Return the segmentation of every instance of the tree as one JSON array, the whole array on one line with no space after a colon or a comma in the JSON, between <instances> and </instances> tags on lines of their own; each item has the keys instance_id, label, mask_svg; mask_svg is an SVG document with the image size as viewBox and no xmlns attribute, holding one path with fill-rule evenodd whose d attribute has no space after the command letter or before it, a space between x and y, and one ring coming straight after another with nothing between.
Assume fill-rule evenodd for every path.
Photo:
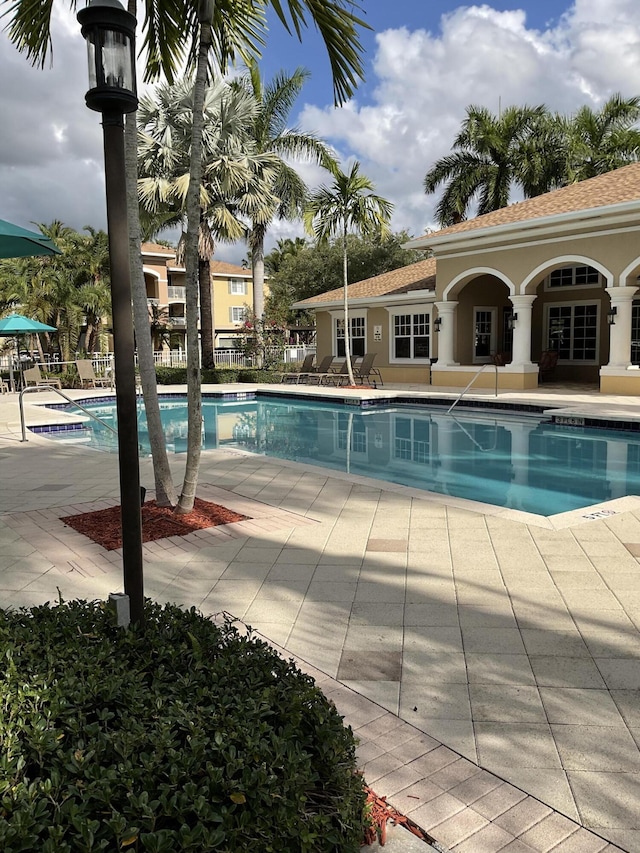
<instances>
[{"instance_id":1,"label":"tree","mask_svg":"<svg viewBox=\"0 0 640 853\"><path fill-rule=\"evenodd\" d=\"M289 324L308 319L291 310L292 303L342 287L342 251L341 240L332 240L317 244L297 238L279 241L276 247L265 259L265 265L270 274L269 289L266 312L268 316L285 317ZM411 236L408 232L404 231L383 236L361 237L355 234L348 234L349 283L361 281L424 259L424 251L402 249Z\"/></svg>"},{"instance_id":2,"label":"tree","mask_svg":"<svg viewBox=\"0 0 640 853\"><path fill-rule=\"evenodd\" d=\"M438 160L424 177L425 193L433 193L440 184L446 185L436 209L436 217L442 228L466 219L471 202L478 197L478 216L508 205L511 188L518 179L523 144L529 137L531 131L547 113L544 107L508 107L498 118L482 107L472 105L467 108L467 115L453 144L453 153Z\"/></svg>"},{"instance_id":3,"label":"tree","mask_svg":"<svg viewBox=\"0 0 640 853\"><path fill-rule=\"evenodd\" d=\"M277 164L271 189L275 201L272 205L261 211L263 217L252 219L249 240L253 286L253 310L258 319L264 314L264 243L268 227L273 219L290 220L302 216L307 195L307 186L287 160L302 160L328 166L335 162L329 147L314 135L287 126L292 108L305 82L310 77L309 72L299 67L291 75L281 71L267 86L262 81L257 63L251 60L248 67L248 74L235 84L241 86L254 98L257 107L251 130L251 135L257 152L274 154Z\"/></svg>"},{"instance_id":4,"label":"tree","mask_svg":"<svg viewBox=\"0 0 640 853\"><path fill-rule=\"evenodd\" d=\"M210 62L221 75L236 56L258 55L265 27L263 5L246 0L160 0L156 3L151 0L146 7L144 48L147 56L145 81L153 81L163 73L170 83L183 61L186 47L191 46L189 53L190 66L196 68L194 95L189 187L186 200L187 238L185 242L187 338L188 445L185 475L177 512L189 512L193 506L200 457L201 411L197 316L197 277L199 218L199 190L202 173L202 138L204 95ZM308 25L308 16L317 28L326 46L332 71L335 101L339 104L352 95L359 79L363 78L362 49L357 30L367 26L350 10L359 8L349 0L271 0L271 4L282 24L299 38ZM50 30L52 0L17 0L11 8L8 28L10 39L35 64L43 65L51 47ZM140 225L137 211L136 136L135 117L127 118L125 145L133 290L134 319L140 329L147 323L146 293L140 253ZM150 439L159 501L171 493L172 487L168 462L160 474L156 457L162 450L166 461L166 446L156 446L155 439L159 439L159 405L147 413ZM150 398L157 394L150 341L140 359L141 378L147 406L145 386L148 382ZM129 0L128 11L136 13L136 0Z\"/></svg>"},{"instance_id":5,"label":"tree","mask_svg":"<svg viewBox=\"0 0 640 853\"><path fill-rule=\"evenodd\" d=\"M350 324L348 312L348 234L352 229L363 235L387 234L393 205L385 199L373 193L373 183L359 172L360 165L356 160L347 175L336 166L330 170L334 179L331 187L322 186L311 195L305 214L305 224L319 242L323 242L334 236L341 238L343 257L343 282L345 354L350 385L355 385L352 366Z\"/></svg>"},{"instance_id":6,"label":"tree","mask_svg":"<svg viewBox=\"0 0 640 853\"><path fill-rule=\"evenodd\" d=\"M567 181L572 182L584 180L610 171L638 160L640 153L640 132L635 126L640 119L640 96L625 99L618 93L610 97L598 112L584 105L569 119L567 128L568 142L568 154Z\"/></svg>"},{"instance_id":7,"label":"tree","mask_svg":"<svg viewBox=\"0 0 640 853\"><path fill-rule=\"evenodd\" d=\"M203 136L203 175L200 197L200 228L198 246L198 269L202 366L214 368L214 325L210 269L210 259L214 252L216 241L235 241L246 236L246 225L240 215L262 221L262 211L277 201L271 191L277 160L272 154L258 152L249 132L257 109L254 99L246 92L219 81L205 92L205 126ZM176 224L184 226L185 202L189 184L189 162L191 139L193 84L187 79L170 86L166 84L158 86L153 94L142 97L138 111L139 131L139 195L144 212L157 218L161 228ZM184 233L178 247L177 260L182 264L184 257Z\"/></svg>"}]
</instances>

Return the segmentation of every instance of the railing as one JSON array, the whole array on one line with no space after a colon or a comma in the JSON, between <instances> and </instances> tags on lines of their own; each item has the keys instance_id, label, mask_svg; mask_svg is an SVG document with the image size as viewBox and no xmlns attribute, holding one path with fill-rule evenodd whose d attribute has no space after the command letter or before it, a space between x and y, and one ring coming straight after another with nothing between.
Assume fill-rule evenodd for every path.
<instances>
[{"instance_id":1,"label":"railing","mask_svg":"<svg viewBox=\"0 0 640 853\"><path fill-rule=\"evenodd\" d=\"M97 421L103 426L117 436L117 431L109 424L93 413L88 410L79 403L68 396L63 391L52 385L40 385L36 386L29 386L22 389L19 395L19 406L22 437L21 441L24 442L28 441L26 434L26 426L24 412L23 396L28 393L47 391L56 393L75 407L79 409L89 417Z\"/></svg>"},{"instance_id":2,"label":"railing","mask_svg":"<svg viewBox=\"0 0 640 853\"><path fill-rule=\"evenodd\" d=\"M247 356L240 350L219 348L215 350L215 362L217 366L235 368L255 366L255 360ZM187 362L186 349L154 351L154 363L159 366L186 367ZM274 347L274 352L282 352L282 360L287 364L302 362L307 354L315 352L315 346L288 346L282 351ZM113 367L113 353L94 353L89 357L97 374L104 374ZM75 367L75 360L66 362L53 359L47 359L38 362L43 369L49 372L58 372ZM10 356L0 357L0 370L9 370ZM21 365L14 360L14 370L19 372ZM24 362L23 366L30 366L32 362ZM76 360L81 358L80 353L76 353Z\"/></svg>"},{"instance_id":3,"label":"railing","mask_svg":"<svg viewBox=\"0 0 640 853\"><path fill-rule=\"evenodd\" d=\"M497 365L491 364L483 364L472 378L447 411L448 415L462 398L485 368L492 367L495 369L495 396L498 397L498 369Z\"/></svg>"}]
</instances>

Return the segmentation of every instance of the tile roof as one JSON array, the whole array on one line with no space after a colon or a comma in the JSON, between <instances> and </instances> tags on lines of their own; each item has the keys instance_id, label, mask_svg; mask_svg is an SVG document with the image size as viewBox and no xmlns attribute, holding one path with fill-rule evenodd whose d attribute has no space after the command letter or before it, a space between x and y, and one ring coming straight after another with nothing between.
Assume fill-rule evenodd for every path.
<instances>
[{"instance_id":1,"label":"tile roof","mask_svg":"<svg viewBox=\"0 0 640 853\"><path fill-rule=\"evenodd\" d=\"M627 202L640 201L640 162L629 165L596 177L564 187L536 197L512 204L498 210L443 229L418 239L433 238L552 216Z\"/></svg>"},{"instance_id":2,"label":"tile roof","mask_svg":"<svg viewBox=\"0 0 640 853\"><path fill-rule=\"evenodd\" d=\"M142 243L141 248L142 254L149 253L161 253L165 255L175 257L175 249L163 245L150 242Z\"/></svg>"},{"instance_id":3,"label":"tile roof","mask_svg":"<svg viewBox=\"0 0 640 853\"><path fill-rule=\"evenodd\" d=\"M211 274L224 274L240 276L251 276L251 270L244 267L221 261L211 259L210 264L210 268Z\"/></svg>"},{"instance_id":4,"label":"tile roof","mask_svg":"<svg viewBox=\"0 0 640 853\"><path fill-rule=\"evenodd\" d=\"M395 270L348 285L348 295L349 299L366 298L406 293L415 290L435 290L436 261L433 257L422 261L401 267ZM339 288L303 300L295 304L303 306L311 306L343 299L343 288Z\"/></svg>"}]
</instances>

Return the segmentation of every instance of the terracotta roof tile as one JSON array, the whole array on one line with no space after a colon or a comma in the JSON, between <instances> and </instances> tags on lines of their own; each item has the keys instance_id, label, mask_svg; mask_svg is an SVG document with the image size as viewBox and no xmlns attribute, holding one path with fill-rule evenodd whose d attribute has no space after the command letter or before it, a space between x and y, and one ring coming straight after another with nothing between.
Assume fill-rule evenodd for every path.
<instances>
[{"instance_id":1,"label":"terracotta roof tile","mask_svg":"<svg viewBox=\"0 0 640 853\"><path fill-rule=\"evenodd\" d=\"M433 238L545 217L627 202L640 201L640 163L635 163L608 173L552 191L548 193L510 205L504 208L446 228L424 236Z\"/></svg>"},{"instance_id":2,"label":"terracotta roof tile","mask_svg":"<svg viewBox=\"0 0 640 853\"><path fill-rule=\"evenodd\" d=\"M243 267L222 261L214 260L210 260L210 270L212 274L223 274L247 276L251 276L251 270Z\"/></svg>"},{"instance_id":3,"label":"terracotta roof tile","mask_svg":"<svg viewBox=\"0 0 640 853\"><path fill-rule=\"evenodd\" d=\"M392 271L354 283L348 286L348 295L349 299L367 298L405 293L415 290L435 289L435 282L436 262L433 257L422 261L402 267ZM343 299L343 288L339 288L303 300L296 304L304 306L310 306Z\"/></svg>"},{"instance_id":4,"label":"terracotta roof tile","mask_svg":"<svg viewBox=\"0 0 640 853\"><path fill-rule=\"evenodd\" d=\"M141 248L142 253L161 253L170 256L175 257L175 249L159 244L148 242L144 242L146 243L142 243Z\"/></svg>"}]
</instances>

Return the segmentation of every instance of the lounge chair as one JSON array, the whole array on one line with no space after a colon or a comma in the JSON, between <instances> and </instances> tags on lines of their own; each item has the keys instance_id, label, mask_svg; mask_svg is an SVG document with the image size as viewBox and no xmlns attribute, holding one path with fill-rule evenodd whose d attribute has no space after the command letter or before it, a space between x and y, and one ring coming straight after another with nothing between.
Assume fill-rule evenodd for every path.
<instances>
[{"instance_id":1,"label":"lounge chair","mask_svg":"<svg viewBox=\"0 0 640 853\"><path fill-rule=\"evenodd\" d=\"M75 362L81 382L82 388L111 387L111 381L109 377L96 375L92 363L89 359L82 359Z\"/></svg>"},{"instance_id":2,"label":"lounge chair","mask_svg":"<svg viewBox=\"0 0 640 853\"><path fill-rule=\"evenodd\" d=\"M354 378L359 385L364 383L373 384L374 388L377 387L378 382L382 386L383 382L379 368L372 366L377 353L366 353L360 363L353 368ZM375 377L373 380L371 377Z\"/></svg>"},{"instance_id":3,"label":"lounge chair","mask_svg":"<svg viewBox=\"0 0 640 853\"><path fill-rule=\"evenodd\" d=\"M22 374L24 385L26 388L30 385L56 387L60 389L62 388L61 381L58 379L42 376L39 366L37 364L32 367L24 370Z\"/></svg>"},{"instance_id":4,"label":"lounge chair","mask_svg":"<svg viewBox=\"0 0 640 853\"><path fill-rule=\"evenodd\" d=\"M309 380L311 383L321 385L332 385L337 386L347 384L349 380L349 378L346 359L337 369L333 370L329 369L328 371L314 375L312 374Z\"/></svg>"},{"instance_id":5,"label":"lounge chair","mask_svg":"<svg viewBox=\"0 0 640 853\"><path fill-rule=\"evenodd\" d=\"M286 372L281 375L281 383L285 384L292 383L298 384L300 380L301 376L305 375L313 371L313 362L316 355L312 353L306 355L299 370Z\"/></svg>"},{"instance_id":6,"label":"lounge chair","mask_svg":"<svg viewBox=\"0 0 640 853\"><path fill-rule=\"evenodd\" d=\"M555 350L546 350L541 353L540 361L538 362L539 370L539 381L542 382L553 375L558 361L558 352Z\"/></svg>"},{"instance_id":7,"label":"lounge chair","mask_svg":"<svg viewBox=\"0 0 640 853\"><path fill-rule=\"evenodd\" d=\"M318 365L316 369L313 369L304 373L300 372L299 381L305 383L320 384L319 377L328 373L334 358L331 354L324 357Z\"/></svg>"}]
</instances>

